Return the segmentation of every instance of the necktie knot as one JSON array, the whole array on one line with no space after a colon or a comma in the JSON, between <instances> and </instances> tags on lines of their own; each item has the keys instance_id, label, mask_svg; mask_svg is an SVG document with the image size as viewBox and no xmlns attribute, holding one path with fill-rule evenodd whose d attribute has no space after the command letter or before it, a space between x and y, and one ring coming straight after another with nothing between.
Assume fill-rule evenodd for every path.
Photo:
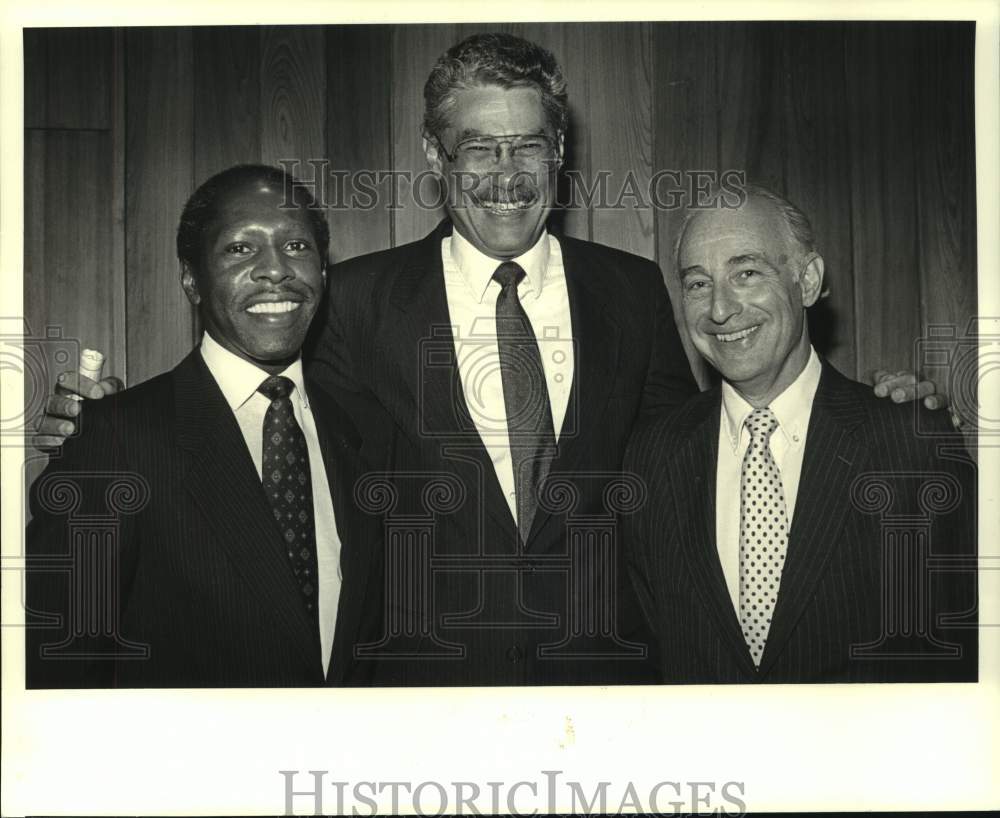
<instances>
[{"instance_id":1,"label":"necktie knot","mask_svg":"<svg viewBox=\"0 0 1000 818\"><path fill-rule=\"evenodd\" d=\"M261 393L273 401L288 397L294 388L294 382L290 379L286 377L277 375L272 375L262 382L257 391Z\"/></svg>"},{"instance_id":2,"label":"necktie knot","mask_svg":"<svg viewBox=\"0 0 1000 818\"><path fill-rule=\"evenodd\" d=\"M526 277L526 272L520 265L515 262L504 262L498 266L492 276L493 280L497 281L505 291L512 288L516 291L517 286Z\"/></svg>"},{"instance_id":3,"label":"necktie knot","mask_svg":"<svg viewBox=\"0 0 1000 818\"><path fill-rule=\"evenodd\" d=\"M770 408L766 408L755 409L748 417L746 421L746 425L750 433L752 441L759 444L766 444L773 433L778 427L779 423L776 417Z\"/></svg>"}]
</instances>

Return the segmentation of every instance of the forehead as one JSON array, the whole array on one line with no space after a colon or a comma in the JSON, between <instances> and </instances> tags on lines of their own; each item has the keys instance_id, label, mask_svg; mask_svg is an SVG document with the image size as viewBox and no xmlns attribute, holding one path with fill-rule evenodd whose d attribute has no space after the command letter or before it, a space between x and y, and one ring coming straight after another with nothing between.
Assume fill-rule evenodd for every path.
<instances>
[{"instance_id":1,"label":"forehead","mask_svg":"<svg viewBox=\"0 0 1000 818\"><path fill-rule=\"evenodd\" d=\"M448 120L451 128L457 133L509 134L538 132L544 129L546 121L540 93L537 89L529 87L504 88L494 85L478 85L455 92Z\"/></svg>"},{"instance_id":2,"label":"forehead","mask_svg":"<svg viewBox=\"0 0 1000 818\"><path fill-rule=\"evenodd\" d=\"M697 265L708 267L720 265L735 256L758 254L782 263L790 253L787 229L779 213L769 202L749 198L746 203L738 209L722 208L698 212L689 222L679 249L678 262L681 269Z\"/></svg>"},{"instance_id":3,"label":"forehead","mask_svg":"<svg viewBox=\"0 0 1000 818\"><path fill-rule=\"evenodd\" d=\"M285 200L285 192L281 186L272 183L257 181L224 193L216 203L210 225L211 230L222 230L253 226L259 226L273 229L306 227L312 232L307 210L303 207L281 207Z\"/></svg>"}]
</instances>

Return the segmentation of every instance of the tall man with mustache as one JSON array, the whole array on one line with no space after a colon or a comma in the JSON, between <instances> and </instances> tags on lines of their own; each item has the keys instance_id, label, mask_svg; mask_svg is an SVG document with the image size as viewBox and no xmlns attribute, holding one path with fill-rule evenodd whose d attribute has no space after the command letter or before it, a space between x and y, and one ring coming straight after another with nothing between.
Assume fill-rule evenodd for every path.
<instances>
[{"instance_id":1,"label":"tall man with mustache","mask_svg":"<svg viewBox=\"0 0 1000 818\"><path fill-rule=\"evenodd\" d=\"M552 53L507 34L482 34L458 43L439 59L425 85L424 151L446 194L447 219L423 240L342 263L331 270L330 315L311 372L332 387L372 392L401 429L395 452L397 515L433 515L435 568L423 599L404 601L387 619L409 622L416 635L408 642L389 639L376 672L377 683L495 685L644 682L654 678L639 614L614 547L602 549L597 560L568 544L567 521L588 515L609 518L615 511L603 500L636 416L676 406L697 390L674 323L661 274L655 263L603 246L547 232L568 118L565 81ZM454 503L431 509L425 491L435 480L454 488ZM548 475L558 497L539 490ZM573 616L586 604L591 623Z\"/></svg>"},{"instance_id":2,"label":"tall man with mustache","mask_svg":"<svg viewBox=\"0 0 1000 818\"><path fill-rule=\"evenodd\" d=\"M278 168L238 165L206 181L187 202L176 240L183 288L206 330L202 342L174 370L89 406L80 436L70 440L32 487L28 546L27 601L32 614L59 614L59 622L28 621L26 666L28 687L127 687L304 686L363 683L371 669L355 662L353 646L378 637L381 530L376 520L354 513L352 491L361 473L386 464L362 458L363 439L351 418L373 410L343 407L359 398L348 394L333 398L304 376L300 350L323 293L329 236L323 212L310 207L309 192ZM118 527L101 535L111 517Z\"/></svg>"},{"instance_id":3,"label":"tall man with mustache","mask_svg":"<svg viewBox=\"0 0 1000 818\"><path fill-rule=\"evenodd\" d=\"M639 609L622 566L611 520L634 500L635 487L618 483L624 446L636 419L675 408L697 391L674 321L661 272L654 262L608 247L547 232L568 121L567 83L552 53L512 34L477 34L452 47L437 61L425 85L424 151L444 187L447 218L421 241L343 262L330 269L330 312L311 357L310 375L332 390L374 397L396 424L392 472L381 485L369 484L369 511L388 516L387 525L400 539L386 551L386 633L362 652L375 664L374 683L389 685L637 684L658 678ZM881 386L907 389L906 379ZM40 431L56 433L50 421Z\"/></svg>"}]
</instances>

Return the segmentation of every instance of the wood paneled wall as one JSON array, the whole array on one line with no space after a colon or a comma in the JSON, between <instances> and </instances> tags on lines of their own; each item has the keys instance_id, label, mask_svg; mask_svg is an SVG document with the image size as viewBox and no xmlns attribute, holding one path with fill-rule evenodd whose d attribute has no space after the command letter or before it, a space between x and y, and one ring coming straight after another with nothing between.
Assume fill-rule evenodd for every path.
<instances>
[{"instance_id":1,"label":"wood paneled wall","mask_svg":"<svg viewBox=\"0 0 1000 818\"><path fill-rule=\"evenodd\" d=\"M439 53L475 30L508 30L539 42L555 52L569 81L572 125L567 144L568 168L588 179L609 171L612 191L630 173L644 186L658 170L737 170L786 194L810 215L826 265L830 295L810 316L818 346L846 373L862 377L874 367L912 368L914 343L930 322L965 325L976 309L973 47L974 27L959 23L628 23L29 30L25 34L26 218L25 313L31 327L53 325L108 354L107 369L135 384L176 364L196 340L196 320L180 290L173 236L181 207L198 182L233 163L328 159L330 169L424 171L420 134L423 81ZM632 203L620 208L572 209L556 216L564 231L658 260L673 295L677 293L670 258L682 212ZM416 207L403 195L400 208L328 210L335 261L409 241L431 230L440 214Z\"/></svg>"}]
</instances>

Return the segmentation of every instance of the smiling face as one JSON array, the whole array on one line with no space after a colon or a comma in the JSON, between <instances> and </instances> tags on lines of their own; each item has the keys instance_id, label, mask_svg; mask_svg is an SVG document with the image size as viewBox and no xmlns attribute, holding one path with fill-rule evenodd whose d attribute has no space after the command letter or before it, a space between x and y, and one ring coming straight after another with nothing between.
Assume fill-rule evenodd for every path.
<instances>
[{"instance_id":1,"label":"smiling face","mask_svg":"<svg viewBox=\"0 0 1000 818\"><path fill-rule=\"evenodd\" d=\"M448 128L435 136L441 143L432 138L425 139L424 146L429 164L441 177L446 190L446 209L457 231L486 255L499 260L513 258L529 250L541 235L553 201L557 163L562 158L562 136L553 133L547 122L540 94L536 89L527 87L502 88L493 84L456 91ZM557 153L547 157L526 159L512 157L509 144L503 147L498 162L492 154L490 160L473 162L459 157L452 163L440 148L453 155L459 142L474 136L510 136L522 134L545 134L558 145Z\"/></svg>"},{"instance_id":2,"label":"smiling face","mask_svg":"<svg viewBox=\"0 0 1000 818\"><path fill-rule=\"evenodd\" d=\"M182 284L190 301L198 306L203 326L222 347L276 375L297 357L322 294L324 281L321 260L307 212L304 208L280 209L284 196L282 188L259 180L222 195L204 232L198 269L183 264Z\"/></svg>"},{"instance_id":3,"label":"smiling face","mask_svg":"<svg viewBox=\"0 0 1000 818\"><path fill-rule=\"evenodd\" d=\"M753 406L766 406L795 380L807 363L810 346L804 309L816 302L822 285L823 259L800 248L773 202L751 196L742 208L700 212L690 220L678 251L678 266L682 279L684 320L696 348Z\"/></svg>"}]
</instances>

